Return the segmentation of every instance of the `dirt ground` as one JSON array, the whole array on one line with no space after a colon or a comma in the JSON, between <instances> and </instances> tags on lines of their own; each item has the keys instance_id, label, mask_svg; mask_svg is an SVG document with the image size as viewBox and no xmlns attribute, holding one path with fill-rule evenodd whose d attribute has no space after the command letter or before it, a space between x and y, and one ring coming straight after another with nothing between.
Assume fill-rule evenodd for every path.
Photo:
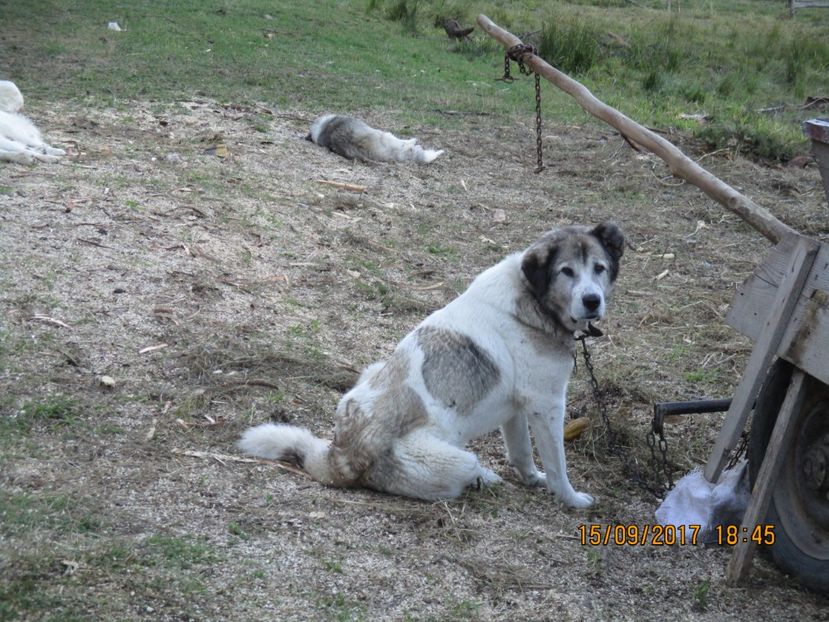
<instances>
[{"instance_id":1,"label":"dirt ground","mask_svg":"<svg viewBox=\"0 0 829 622\"><path fill-rule=\"evenodd\" d=\"M751 345L722 321L734 287L750 274L769 245L761 236L690 186L672 178L656 158L635 153L607 127L545 126L546 170L535 176L531 123L486 116L455 117L457 129L399 128L393 113L368 119L448 152L430 166L352 164L302 139L313 116L284 110L227 106L205 101L172 104L138 103L117 111L70 107L31 110L53 144L70 147L73 155L57 165L0 165L0 367L2 535L0 585L7 620L500 620L829 619L827 599L804 591L767 561L757 560L747 586L732 589L723 582L730 549L711 546L584 546L579 540L580 524L651 524L658 499L629 482L602 442L602 428L580 364L571 389L570 410L591 415L593 431L567 447L571 479L599 500L588 512L565 511L545 491L524 489L511 474L496 433L473 444L483 462L505 477L505 485L448 503L423 503L360 490L328 489L274 462L241 461L233 443L247 426L269 420L292 421L329 436L336 401L362 367L386 355L417 322L461 292L476 274L555 225L615 218L630 240L602 339L593 340L592 354L615 428L628 430L631 459L646 462L645 435L654 401L731 395ZM827 240L827 210L816 169L769 168L720 151L701 162L802 232ZM668 426L669 457L681 473L705 461L722 419L709 414ZM341 189L320 180L365 186L364 194ZM699 158L700 146L684 145Z\"/></svg>"}]
</instances>

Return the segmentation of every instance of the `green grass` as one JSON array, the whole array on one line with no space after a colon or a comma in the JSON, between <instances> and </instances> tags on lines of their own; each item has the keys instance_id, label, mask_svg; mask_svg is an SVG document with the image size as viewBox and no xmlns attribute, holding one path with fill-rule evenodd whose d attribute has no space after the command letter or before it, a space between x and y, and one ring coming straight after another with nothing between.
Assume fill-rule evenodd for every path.
<instances>
[{"instance_id":1,"label":"green grass","mask_svg":"<svg viewBox=\"0 0 829 622\"><path fill-rule=\"evenodd\" d=\"M645 125L679 129L696 135L712 148L726 147L768 160L784 160L805 147L798 122L815 112L799 109L807 95L824 95L829 87L829 11L801 11L793 21L787 18L784 4L776 0L713 0L681 6L681 11L669 13L661 0L646 0L632 4L618 0L584 0L551 4L540 0L512 3L460 0L324 0L312 3L256 0L191 2L142 0L114 5L103 0L69 1L35 0L3 4L4 36L0 48L7 77L17 81L31 101L82 100L91 105L127 108L130 100L173 101L204 97L242 104L258 102L310 111L337 110L365 114L373 110L392 111L405 123L444 125L456 122L439 111L495 114L532 113L530 81L525 79L511 85L493 81L501 74L503 53L498 44L477 30L472 41L453 44L437 25L448 16L470 25L479 11L518 34L533 32L543 57L578 78L599 97ZM545 85L544 106L548 118L583 123L585 114L565 95ZM680 116L704 112L712 118L707 125ZM106 21L117 20L125 30L119 33L107 30Z\"/></svg>"},{"instance_id":2,"label":"green grass","mask_svg":"<svg viewBox=\"0 0 829 622\"><path fill-rule=\"evenodd\" d=\"M202 597L206 588L201 575L213 565L223 562L221 557L202 539L155 534L138 543L121 536L98 534L95 538L79 539L63 538L47 544L27 546L25 550L4 553L0 576L0 620L51 620L64 622L74 620L132 619L123 602L83 597L83 584L94 585L98 579L102 579L101 585L121 584L120 593L143 600L150 600L157 607L185 608ZM72 563L77 564L77 572L68 572Z\"/></svg>"},{"instance_id":3,"label":"green grass","mask_svg":"<svg viewBox=\"0 0 829 622\"><path fill-rule=\"evenodd\" d=\"M34 493L12 493L0 490L0 533L7 537L29 533L39 530L49 530L65 534L86 534L99 532L103 527L102 521L88 503L64 494Z\"/></svg>"},{"instance_id":4,"label":"green grass","mask_svg":"<svg viewBox=\"0 0 829 622\"><path fill-rule=\"evenodd\" d=\"M516 33L534 32L527 40L537 44L541 57L584 83L597 96L645 125L680 129L701 138L712 149L726 147L763 160L785 160L806 149L799 122L816 112L802 109L806 96L825 93L829 85L829 14L825 11L801 11L795 20L788 20L782 3L757 0L718 0L682 6L681 11L669 13L662 2L631 3L611 0L588 0L565 3L524 2L507 5L491 2L423 2L420 13L425 24L445 16L459 17L463 23L471 23L479 10ZM499 51L465 44L457 48L466 58L478 53L497 57ZM710 119L705 124L683 116L704 114ZM562 115L572 121L578 113L566 108Z\"/></svg>"},{"instance_id":5,"label":"green grass","mask_svg":"<svg viewBox=\"0 0 829 622\"><path fill-rule=\"evenodd\" d=\"M53 427L58 426L70 426L80 420L80 404L75 398L58 394L44 397L40 399L27 401L17 412L13 412L12 400L8 400L8 412L0 414L0 433L10 434L14 432L26 432L37 426Z\"/></svg>"},{"instance_id":6,"label":"green grass","mask_svg":"<svg viewBox=\"0 0 829 622\"><path fill-rule=\"evenodd\" d=\"M511 109L525 98L497 96L488 61L460 61L432 28L428 38L402 35L398 24L365 12L365 3L326 1L311 3L267 2L263 0L185 2L171 1L141 1L119 5L116 9L102 0L71 2L36 0L3 6L4 38L0 46L7 76L17 82L30 100L82 100L96 106L127 106L130 100L184 100L201 97L242 104L258 102L313 111L336 110L366 111L395 109L409 122L441 117L435 109L490 111ZM106 29L107 19L117 20L125 30L117 33ZM484 82L486 88L467 85L469 79Z\"/></svg>"},{"instance_id":7,"label":"green grass","mask_svg":"<svg viewBox=\"0 0 829 622\"><path fill-rule=\"evenodd\" d=\"M707 611L709 602L710 582L707 578L697 583L693 590L693 603L692 607L695 611L702 612Z\"/></svg>"}]
</instances>

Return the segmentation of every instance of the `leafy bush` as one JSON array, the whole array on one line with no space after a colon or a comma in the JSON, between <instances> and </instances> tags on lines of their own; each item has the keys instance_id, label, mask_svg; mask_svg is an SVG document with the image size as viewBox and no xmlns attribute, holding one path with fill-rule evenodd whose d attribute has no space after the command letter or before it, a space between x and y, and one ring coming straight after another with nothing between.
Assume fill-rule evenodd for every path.
<instances>
[{"instance_id":1,"label":"leafy bush","mask_svg":"<svg viewBox=\"0 0 829 622\"><path fill-rule=\"evenodd\" d=\"M564 18L557 17L543 23L538 47L540 56L566 73L579 74L587 73L600 58L599 40L600 36L598 30L586 20L576 17Z\"/></svg>"}]
</instances>

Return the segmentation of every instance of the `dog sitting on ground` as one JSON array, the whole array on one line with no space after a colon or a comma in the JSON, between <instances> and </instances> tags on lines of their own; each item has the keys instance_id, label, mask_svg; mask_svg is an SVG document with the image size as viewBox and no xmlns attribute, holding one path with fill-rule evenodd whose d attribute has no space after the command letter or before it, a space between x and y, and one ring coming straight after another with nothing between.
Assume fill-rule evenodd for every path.
<instances>
[{"instance_id":1,"label":"dog sitting on ground","mask_svg":"<svg viewBox=\"0 0 829 622\"><path fill-rule=\"evenodd\" d=\"M246 453L295 463L320 482L335 486L363 486L381 491L428 500L454 498L468 488L497 484L501 477L481 465L474 454L464 449L466 442L500 427L509 459L526 486L544 485L566 506L585 509L594 501L590 495L574 490L567 476L563 439L566 391L574 360L574 332L588 330L590 322L604 317L606 300L617 277L624 246L623 234L616 224L607 221L595 227L570 226L549 231L523 252L512 254L477 277L461 296L432 314L402 340L388 359L367 367L354 387L342 397L336 412L334 438L330 443L297 426L267 423L246 430L238 444ZM533 457L530 428L546 473L537 470Z\"/></svg>"},{"instance_id":2,"label":"dog sitting on ground","mask_svg":"<svg viewBox=\"0 0 829 622\"><path fill-rule=\"evenodd\" d=\"M29 164L36 160L47 162L55 162L66 153L64 150L52 147L43 141L41 134L33 122L19 112L23 107L24 102L22 94L14 83L9 81L0 81L0 160L24 164Z\"/></svg>"},{"instance_id":3,"label":"dog sitting on ground","mask_svg":"<svg viewBox=\"0 0 829 622\"><path fill-rule=\"evenodd\" d=\"M358 118L332 114L327 114L316 119L312 124L306 139L311 141L349 159L356 159L364 161L387 162L415 161L425 163L430 163L443 154L443 150L425 149L418 144L416 139L400 139L388 132L373 128Z\"/></svg>"}]
</instances>

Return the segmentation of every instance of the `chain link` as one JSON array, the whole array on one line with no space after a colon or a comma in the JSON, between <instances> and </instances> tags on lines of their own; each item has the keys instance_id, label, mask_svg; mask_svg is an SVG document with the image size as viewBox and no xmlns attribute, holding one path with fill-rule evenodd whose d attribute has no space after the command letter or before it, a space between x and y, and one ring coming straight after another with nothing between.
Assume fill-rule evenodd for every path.
<instances>
[{"instance_id":1,"label":"chain link","mask_svg":"<svg viewBox=\"0 0 829 622\"><path fill-rule=\"evenodd\" d=\"M622 444L628 439L623 433L614 430L610 422L606 405L597 380L592 362L592 358L586 343L587 335L583 334L576 338L582 343L582 352L594 398L599 410L605 430L608 452L622 460L624 474L640 488L658 496L664 495L665 491L673 487L672 469L667 457L668 445L661 427L658 431L659 439L653 424L647 438L647 442L651 452L651 459L649 463L652 475L648 476L645 470L635 463L628 448ZM656 447L660 448L661 460L657 458ZM667 481L667 489L661 481Z\"/></svg>"},{"instance_id":2,"label":"chain link","mask_svg":"<svg viewBox=\"0 0 829 622\"><path fill-rule=\"evenodd\" d=\"M534 74L535 88L536 120L536 138L537 166L533 173L540 173L544 168L543 162L542 141L541 89L540 84L540 76L530 68L526 66L523 60L525 54L530 54L537 55L537 50L534 46L526 44L519 44L508 49L505 54L504 59L504 75L500 80L510 83L514 81L510 73L510 60L514 60L517 64L521 73L525 75Z\"/></svg>"},{"instance_id":3,"label":"chain link","mask_svg":"<svg viewBox=\"0 0 829 622\"><path fill-rule=\"evenodd\" d=\"M514 80L511 75L510 68L510 57L508 51L504 56L504 76L499 80L509 83L513 82Z\"/></svg>"},{"instance_id":4,"label":"chain link","mask_svg":"<svg viewBox=\"0 0 829 622\"><path fill-rule=\"evenodd\" d=\"M578 339L582 345L582 350L585 366L588 372L590 385L604 426L608 445L611 449L611 453L615 451L616 445L614 432L610 423L605 402L602 396L595 374L591 355L586 344L586 335L581 335Z\"/></svg>"},{"instance_id":5,"label":"chain link","mask_svg":"<svg viewBox=\"0 0 829 622\"><path fill-rule=\"evenodd\" d=\"M742 458L746 452L750 436L748 431L744 431L741 436L739 444L731 456L725 468L727 470L733 469Z\"/></svg>"},{"instance_id":6,"label":"chain link","mask_svg":"<svg viewBox=\"0 0 829 622\"><path fill-rule=\"evenodd\" d=\"M544 168L542 150L542 128L541 105L540 75L536 73L534 77L535 81L536 120L536 138L537 160L537 167L534 171L536 174L541 172Z\"/></svg>"}]
</instances>

